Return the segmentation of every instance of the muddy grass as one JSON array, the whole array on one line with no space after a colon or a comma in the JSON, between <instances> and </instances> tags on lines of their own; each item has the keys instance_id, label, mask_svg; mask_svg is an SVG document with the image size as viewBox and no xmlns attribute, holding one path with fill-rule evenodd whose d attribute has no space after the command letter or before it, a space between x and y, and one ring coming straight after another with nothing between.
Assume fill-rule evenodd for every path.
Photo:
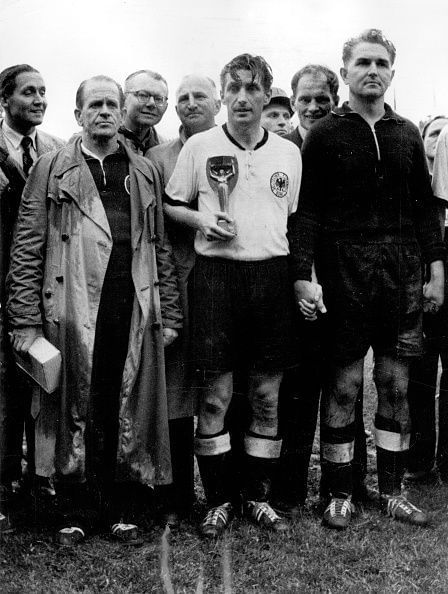
<instances>
[{"instance_id":1,"label":"muddy grass","mask_svg":"<svg viewBox=\"0 0 448 594\"><path fill-rule=\"evenodd\" d=\"M264 533L244 520L235 520L224 538L215 543L202 542L197 535L195 522L185 523L177 530L170 532L163 526L157 525L143 533L143 543L137 547L126 547L112 541L106 536L95 536L76 548L60 548L53 544L51 531L38 522L38 513L32 514L15 533L3 536L0 545L0 592L5 594L34 592L45 593L103 592L118 593L148 593L153 592L184 593L315 593L358 593L363 592L396 593L425 592L429 594L448 592L448 487L441 484L413 488L410 494L417 504L431 512L431 527L417 529L389 520L375 506L361 509L347 531L340 534L321 527L318 500L319 465L316 440L310 473L310 498L301 516L292 524L288 537ZM371 384L370 362L366 373L366 410L367 428L371 428L371 413L375 406L375 392ZM369 438L369 483L374 486L376 481L373 460L373 443ZM203 512L200 502L196 511L199 516Z\"/></svg>"}]
</instances>

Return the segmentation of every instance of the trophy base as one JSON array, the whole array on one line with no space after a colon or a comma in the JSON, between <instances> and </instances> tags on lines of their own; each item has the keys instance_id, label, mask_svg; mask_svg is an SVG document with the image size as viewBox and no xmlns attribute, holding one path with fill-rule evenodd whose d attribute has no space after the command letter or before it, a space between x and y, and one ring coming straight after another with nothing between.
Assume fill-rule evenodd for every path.
<instances>
[{"instance_id":1,"label":"trophy base","mask_svg":"<svg viewBox=\"0 0 448 594\"><path fill-rule=\"evenodd\" d=\"M236 224L234 223L230 223L227 221L223 219L217 221L218 226L227 231L235 235L237 235L237 231Z\"/></svg>"}]
</instances>

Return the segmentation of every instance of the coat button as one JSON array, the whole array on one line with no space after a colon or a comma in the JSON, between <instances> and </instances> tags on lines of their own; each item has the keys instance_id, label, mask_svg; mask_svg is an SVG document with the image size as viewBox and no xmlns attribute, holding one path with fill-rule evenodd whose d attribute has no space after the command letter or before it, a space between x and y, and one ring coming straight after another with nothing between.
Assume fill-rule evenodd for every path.
<instances>
[{"instance_id":1,"label":"coat button","mask_svg":"<svg viewBox=\"0 0 448 594\"><path fill-rule=\"evenodd\" d=\"M44 296L47 298L50 298L52 296L53 292L49 289L48 289L44 292Z\"/></svg>"},{"instance_id":2,"label":"coat button","mask_svg":"<svg viewBox=\"0 0 448 594\"><path fill-rule=\"evenodd\" d=\"M63 275L58 275L60 276L56 276L55 278L58 283L62 283L63 281Z\"/></svg>"},{"instance_id":3,"label":"coat button","mask_svg":"<svg viewBox=\"0 0 448 594\"><path fill-rule=\"evenodd\" d=\"M68 242L69 236L69 235L65 233L64 232L61 236L62 241L66 242L67 240Z\"/></svg>"}]
</instances>

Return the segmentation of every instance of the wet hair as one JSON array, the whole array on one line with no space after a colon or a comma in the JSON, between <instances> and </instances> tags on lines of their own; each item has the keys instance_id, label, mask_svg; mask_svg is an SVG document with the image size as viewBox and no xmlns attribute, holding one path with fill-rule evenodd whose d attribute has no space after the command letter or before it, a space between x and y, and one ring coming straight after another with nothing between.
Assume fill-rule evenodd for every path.
<instances>
[{"instance_id":1,"label":"wet hair","mask_svg":"<svg viewBox=\"0 0 448 594\"><path fill-rule=\"evenodd\" d=\"M426 135L430 125L435 121L439 119L444 119L448 120L448 117L444 115L436 115L438 116L431 117L425 122L422 128L421 133L422 138L424 139Z\"/></svg>"},{"instance_id":2,"label":"wet hair","mask_svg":"<svg viewBox=\"0 0 448 594\"><path fill-rule=\"evenodd\" d=\"M305 75L317 76L322 75L324 76L328 85L330 93L336 105L339 101L338 91L339 89L339 82L337 74L325 66L316 64L308 64L295 73L291 81L291 87L294 97L296 96L297 88L300 79Z\"/></svg>"},{"instance_id":3,"label":"wet hair","mask_svg":"<svg viewBox=\"0 0 448 594\"><path fill-rule=\"evenodd\" d=\"M258 76L265 91L269 91L271 88L273 80L272 71L268 63L260 56L256 56L246 53L237 56L224 66L220 75L221 88L224 89L226 75L229 74L232 79L237 80L237 70L246 70L251 72L253 80Z\"/></svg>"},{"instance_id":4,"label":"wet hair","mask_svg":"<svg viewBox=\"0 0 448 594\"><path fill-rule=\"evenodd\" d=\"M396 57L396 49L392 42L386 38L381 30L372 28L364 31L357 37L351 38L344 43L342 56L342 60L345 66L352 57L353 50L357 45L364 42L369 43L382 45L387 51L389 55L391 65L393 65Z\"/></svg>"},{"instance_id":5,"label":"wet hair","mask_svg":"<svg viewBox=\"0 0 448 594\"><path fill-rule=\"evenodd\" d=\"M14 92L16 88L16 80L19 75L23 73L30 72L39 73L38 70L27 64L19 64L7 68L3 70L0 74L0 96L2 99L6 99L10 97Z\"/></svg>"},{"instance_id":6,"label":"wet hair","mask_svg":"<svg viewBox=\"0 0 448 594\"><path fill-rule=\"evenodd\" d=\"M124 84L125 90L127 87L127 83L135 77L141 74L145 74L158 81L162 81L165 85L167 89L167 95L168 93L168 86L167 82L163 76L157 72L146 69L143 69L136 71L127 76L127 77Z\"/></svg>"},{"instance_id":7,"label":"wet hair","mask_svg":"<svg viewBox=\"0 0 448 594\"><path fill-rule=\"evenodd\" d=\"M84 91L86 84L92 81L97 81L110 82L116 85L119 93L120 104L120 108L123 108L125 99L123 91L120 84L110 77L103 75L97 75L83 81L79 86L76 93L76 97L75 101L77 109L81 110L83 108L84 100Z\"/></svg>"}]
</instances>

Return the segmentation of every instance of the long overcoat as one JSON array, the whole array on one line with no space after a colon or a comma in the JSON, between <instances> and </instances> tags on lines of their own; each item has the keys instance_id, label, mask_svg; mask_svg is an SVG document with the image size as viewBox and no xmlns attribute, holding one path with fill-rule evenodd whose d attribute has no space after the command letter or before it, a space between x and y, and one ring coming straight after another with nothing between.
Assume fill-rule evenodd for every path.
<instances>
[{"instance_id":1,"label":"long overcoat","mask_svg":"<svg viewBox=\"0 0 448 594\"><path fill-rule=\"evenodd\" d=\"M23 194L11 255L11 264L8 279L8 314L13 328L42 325L45 336L60 349L63 357L61 388L51 396L40 392L36 430L37 473L44 476L60 475L81 481L85 480L85 430L89 404L95 328L103 283L112 247L112 238L106 215L95 184L81 151L81 138L52 155L44 156L35 165ZM117 480L136 480L148 485L169 483L171 479L166 393L164 372L163 325L174 328L181 326L177 288L169 253L163 241L163 219L160 182L150 162L125 149L129 160L129 183L131 211L132 274L135 292L128 348L122 379L117 466Z\"/></svg>"}]
</instances>

